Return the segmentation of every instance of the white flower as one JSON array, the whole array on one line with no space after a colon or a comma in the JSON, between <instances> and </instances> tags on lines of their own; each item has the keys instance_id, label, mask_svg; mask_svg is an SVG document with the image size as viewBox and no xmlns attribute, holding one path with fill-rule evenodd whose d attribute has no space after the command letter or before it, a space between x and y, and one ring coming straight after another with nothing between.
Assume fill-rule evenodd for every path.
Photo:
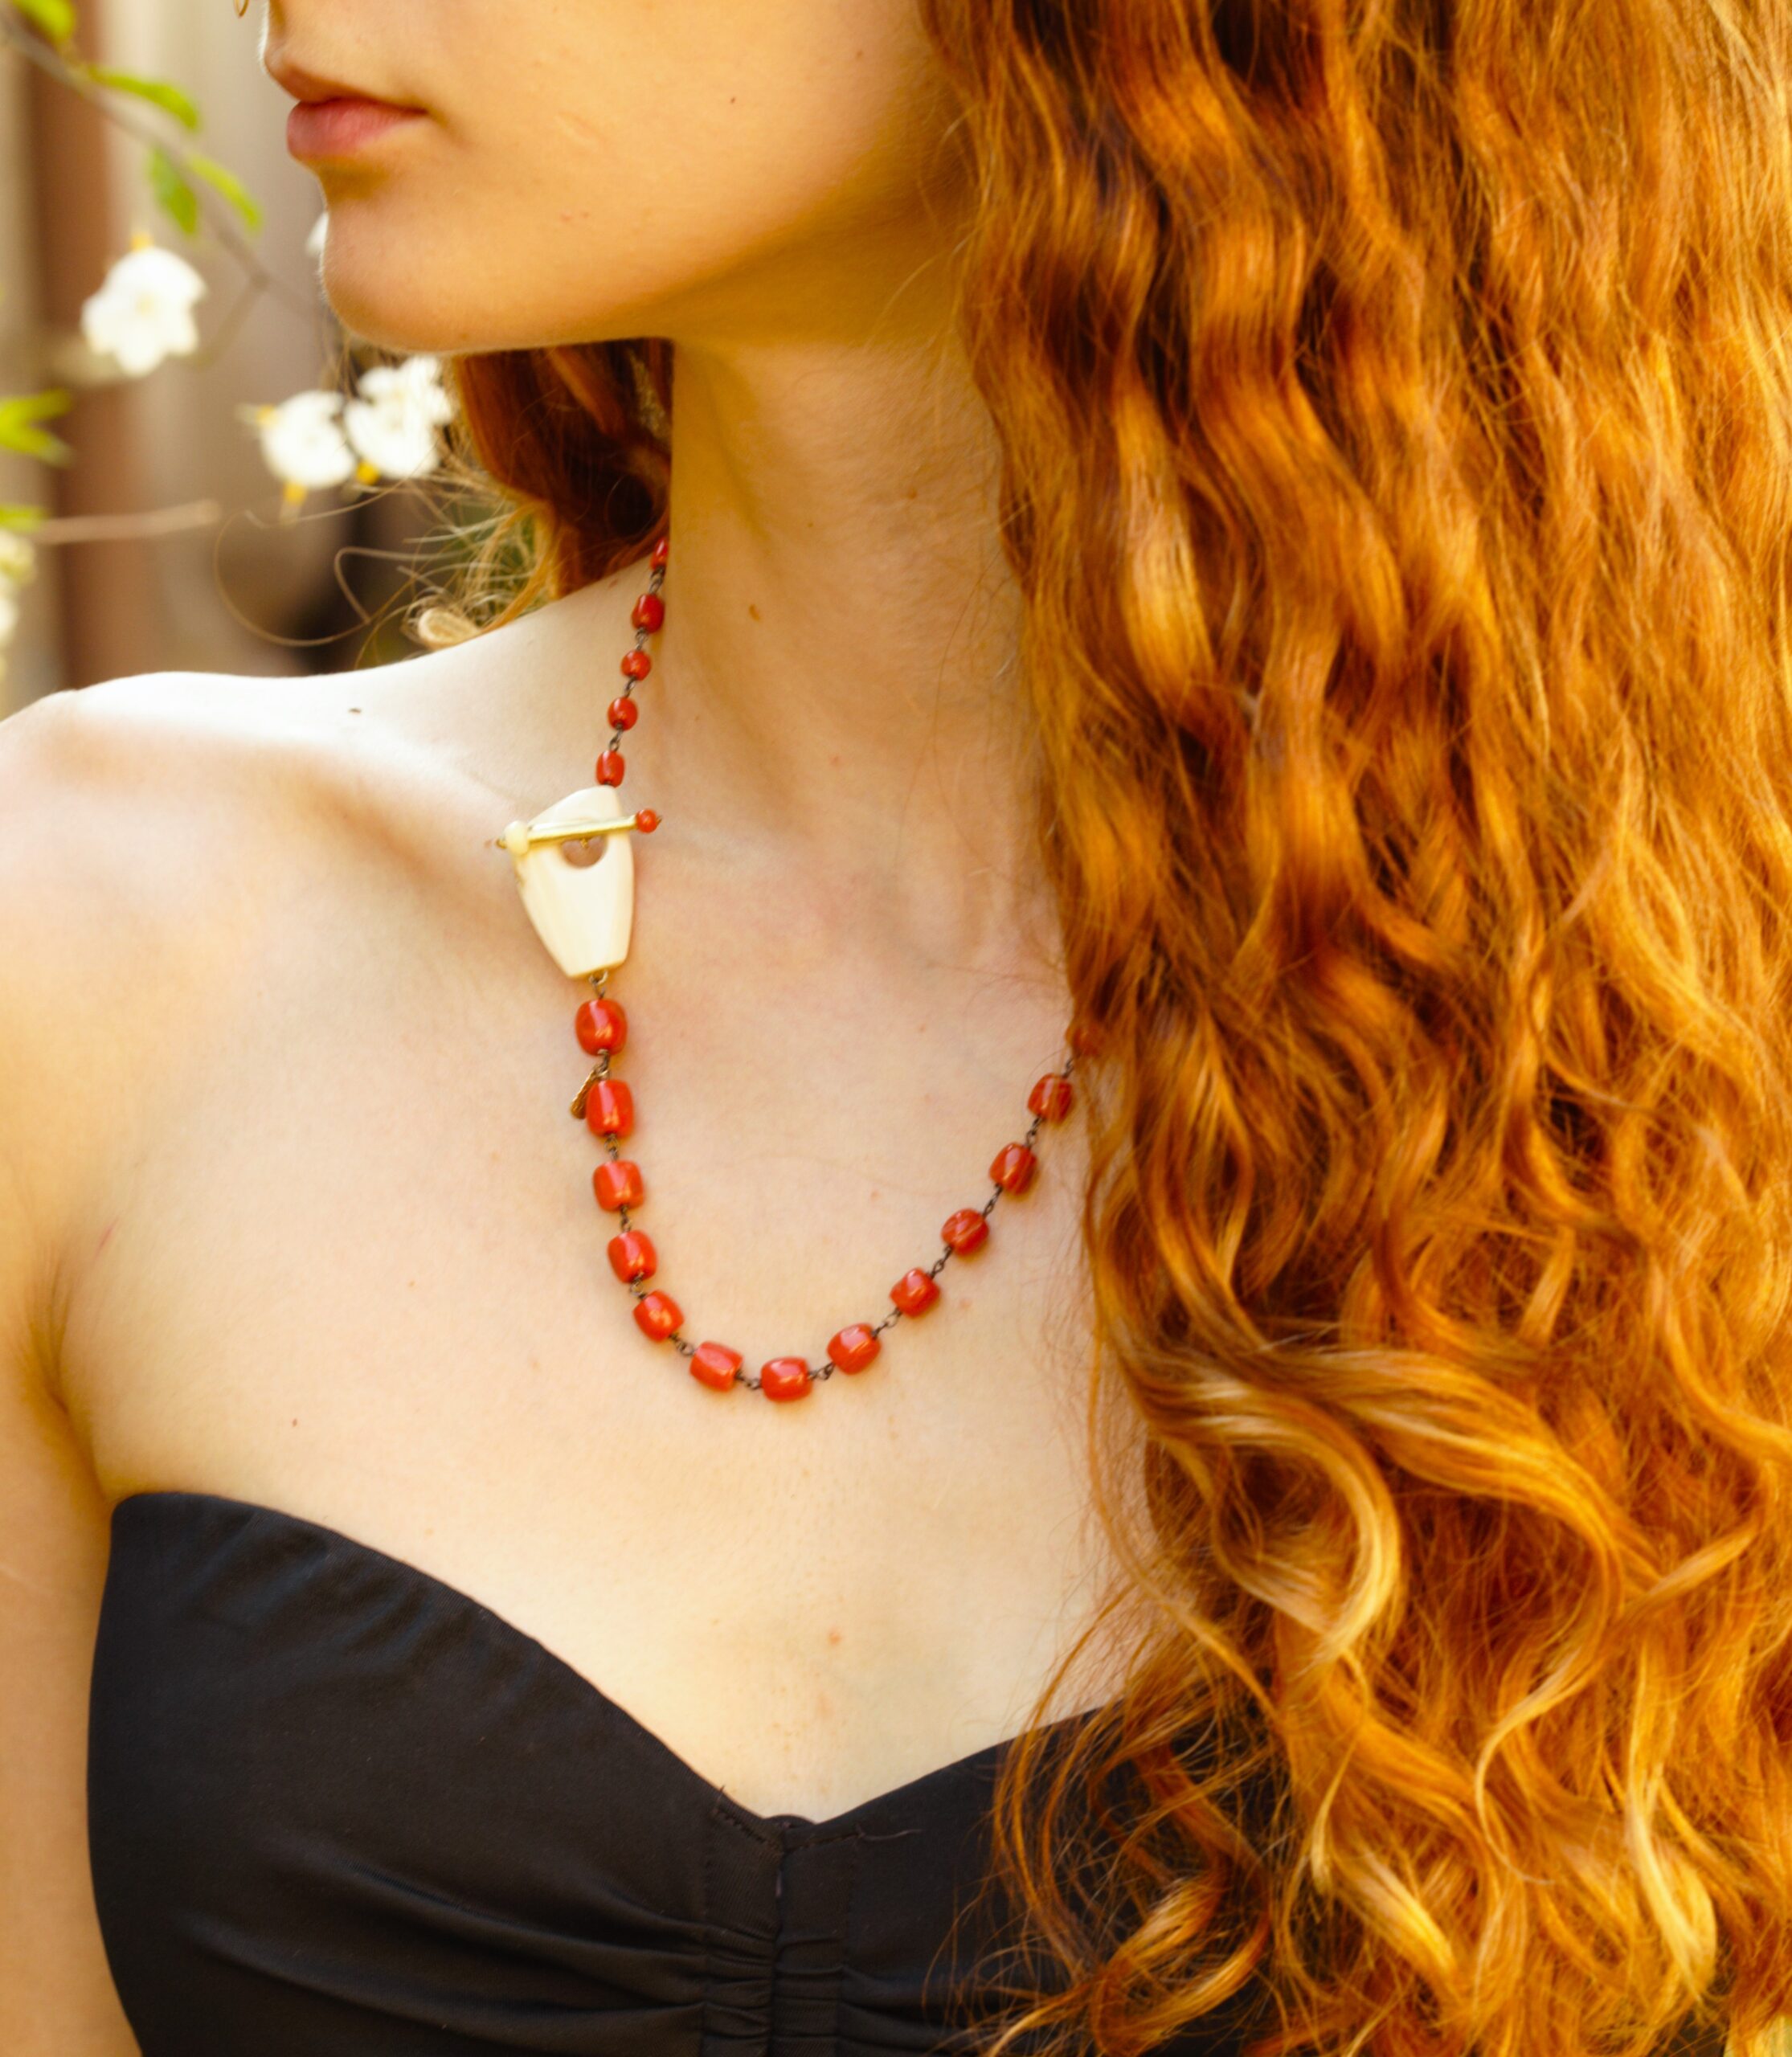
<instances>
[{"instance_id":1,"label":"white flower","mask_svg":"<svg viewBox=\"0 0 1792 2057\"><path fill-rule=\"evenodd\" d=\"M113 264L100 288L84 301L80 317L82 333L89 347L98 354L113 357L126 375L138 378L153 370L166 356L190 354L198 348L199 338L191 309L208 290L204 279L184 258L143 238Z\"/></svg>"},{"instance_id":2,"label":"white flower","mask_svg":"<svg viewBox=\"0 0 1792 2057\"><path fill-rule=\"evenodd\" d=\"M23 536L0 529L0 650L14 637L21 613L17 594L19 585L35 575L35 551ZM4 676L4 664L0 664L0 677Z\"/></svg>"},{"instance_id":3,"label":"white flower","mask_svg":"<svg viewBox=\"0 0 1792 2057\"><path fill-rule=\"evenodd\" d=\"M0 591L7 584L22 584L35 576L36 563L35 548L23 534L0 528Z\"/></svg>"},{"instance_id":4,"label":"white flower","mask_svg":"<svg viewBox=\"0 0 1792 2057\"><path fill-rule=\"evenodd\" d=\"M451 417L452 403L440 381L440 358L432 354L418 354L393 366L379 366L366 371L359 380L358 397L347 402L343 411L346 433L356 452L377 473L401 480L432 472L440 461L436 428Z\"/></svg>"},{"instance_id":5,"label":"white flower","mask_svg":"<svg viewBox=\"0 0 1792 2057\"><path fill-rule=\"evenodd\" d=\"M329 215L326 209L318 215L307 236L305 247L307 254L315 259L321 259L324 253Z\"/></svg>"},{"instance_id":6,"label":"white flower","mask_svg":"<svg viewBox=\"0 0 1792 2057\"><path fill-rule=\"evenodd\" d=\"M284 483L288 500L301 499L306 491L340 485L356 473L356 458L345 439L338 418L342 396L332 391L313 389L301 392L276 407L252 407L239 411L259 431L262 454L271 471Z\"/></svg>"}]
</instances>

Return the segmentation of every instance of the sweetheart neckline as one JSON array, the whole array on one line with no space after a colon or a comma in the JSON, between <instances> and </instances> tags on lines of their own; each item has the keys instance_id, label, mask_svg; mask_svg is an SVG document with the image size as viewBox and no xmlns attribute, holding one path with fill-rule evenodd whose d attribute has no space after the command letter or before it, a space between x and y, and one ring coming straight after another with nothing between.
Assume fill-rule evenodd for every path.
<instances>
[{"instance_id":1,"label":"sweetheart neckline","mask_svg":"<svg viewBox=\"0 0 1792 2057\"><path fill-rule=\"evenodd\" d=\"M108 1515L108 1527L122 1508L137 1502L186 1503L234 1509L257 1519L310 1531L362 1559L383 1564L394 1574L443 1594L450 1605L484 1617L501 1639L527 1649L603 1716L653 1750L685 1782L727 1806L747 1826L770 1834L783 1829L805 1833L839 1831L923 1787L962 1776L995 1759L1018 1740L1017 1735L1002 1738L829 1816L816 1818L788 1811L763 1814L747 1807L702 1773L654 1730L530 1632L464 1589L416 1564L311 1517L266 1503L195 1489L163 1488L129 1492L113 1503ZM1041 1733L1052 1733L1106 1711L1101 1707L1045 1724Z\"/></svg>"}]
</instances>

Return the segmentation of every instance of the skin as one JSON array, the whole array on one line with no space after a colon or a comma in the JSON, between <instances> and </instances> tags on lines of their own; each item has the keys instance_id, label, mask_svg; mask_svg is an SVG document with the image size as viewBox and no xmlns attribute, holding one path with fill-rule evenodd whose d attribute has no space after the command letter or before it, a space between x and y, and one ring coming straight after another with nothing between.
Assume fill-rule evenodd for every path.
<instances>
[{"instance_id":1,"label":"skin","mask_svg":"<svg viewBox=\"0 0 1792 2057\"><path fill-rule=\"evenodd\" d=\"M595 1146L565 1106L584 1069L569 1027L579 998L528 927L496 834L589 778L641 567L471 643L378 671L297 681L150 673L39 704L0 725L0 2045L13 2057L116 2057L134 2048L105 1970L87 1871L83 1785L87 1682L113 1504L127 1493L178 1487L264 1503L321 1521L457 1585L538 1638L750 1809L829 1817L1016 1732L1103 1584L1082 1431L1088 1298L1075 1241L1084 1154L1078 1123L1048 1131L1035 1190L998 1205L985 1250L948 1267L939 1307L888 1334L879 1363L791 1408L706 1392L633 1326L587 1186ZM994 439L951 336L947 265L965 203L943 91L905 0L515 0L498 40L483 0L276 0L264 52L426 111L361 162L317 168L331 212L325 286L351 327L397 348L448 350L658 333L679 350L669 621L628 746L627 799L665 817L640 865L635 946L612 988L627 1008L648 1227L692 1334L816 1358L841 1322L882 1317L886 1282L934 1254L945 1214L985 1197L989 1155L1025 1128L1025 1094L1058 1057L1068 1009L1021 778L1027 730L1014 665L1019 608L996 546ZM1117 1689L1098 1668L1073 1676L1057 1706L1071 1713Z\"/></svg>"}]
</instances>

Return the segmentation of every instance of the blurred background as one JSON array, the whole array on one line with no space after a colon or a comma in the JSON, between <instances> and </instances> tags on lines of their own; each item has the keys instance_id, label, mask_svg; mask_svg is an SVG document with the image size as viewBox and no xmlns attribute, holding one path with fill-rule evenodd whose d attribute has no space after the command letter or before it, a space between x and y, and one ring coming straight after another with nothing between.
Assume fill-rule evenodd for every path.
<instances>
[{"instance_id":1,"label":"blurred background","mask_svg":"<svg viewBox=\"0 0 1792 2057\"><path fill-rule=\"evenodd\" d=\"M259 67L257 9L239 18L228 0L82 0L64 55L178 86L198 107L203 126L190 135L148 100L104 96L141 133L129 136L96 104L52 76L68 0L0 2L0 395L63 387L75 400L49 427L72 448L72 461L55 465L0 449L0 501L42 506L50 517L30 533L36 573L17 589L18 617L0 680L0 715L46 692L133 673L175 669L293 674L386 660L413 649L390 604L405 582L395 563L431 522L415 489L317 492L283 521L281 488L239 411L331 382L343 340L319 292L308 239L321 211L318 183L284 152L285 96ZM209 289L195 309L202 346L138 378L121 378L81 342L80 310L136 232L177 251L203 275ZM196 233L186 235L156 202L147 174L150 136L202 149L241 179L265 215L259 232L239 236L253 269L230 252L231 226L213 198Z\"/></svg>"}]
</instances>

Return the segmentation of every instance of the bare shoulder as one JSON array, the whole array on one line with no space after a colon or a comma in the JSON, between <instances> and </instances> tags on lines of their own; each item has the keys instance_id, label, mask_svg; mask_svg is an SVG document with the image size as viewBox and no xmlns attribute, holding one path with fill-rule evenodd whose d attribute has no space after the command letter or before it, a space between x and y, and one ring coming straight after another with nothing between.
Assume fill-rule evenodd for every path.
<instances>
[{"instance_id":1,"label":"bare shoulder","mask_svg":"<svg viewBox=\"0 0 1792 2057\"><path fill-rule=\"evenodd\" d=\"M625 620L632 571L460 644L373 668L293 678L161 671L51 694L0 722L0 1170L52 1245L96 1168L120 1148L133 1094L153 1094L174 1067L159 1061L204 1043L281 949L333 921L362 935L401 906L413 932L437 918L470 941L483 904L503 934L513 926L507 867L493 863L489 841L541 784L530 739L563 728L566 655L594 636L607 647Z\"/></svg>"},{"instance_id":2,"label":"bare shoulder","mask_svg":"<svg viewBox=\"0 0 1792 2057\"><path fill-rule=\"evenodd\" d=\"M301 803L354 775L354 759L368 755L378 726L361 716L392 691L380 673L295 678L169 672L140 674L47 696L0 722L0 772L10 820L14 808L82 818L83 826L138 845L140 857L175 859L198 846L198 830L217 821L246 827L283 803ZM15 831L7 839L14 860L29 861L29 845ZM90 854L95 868L117 849L96 849ZM146 837L162 839L153 849L141 848ZM63 873L72 885L79 865Z\"/></svg>"},{"instance_id":3,"label":"bare shoulder","mask_svg":"<svg viewBox=\"0 0 1792 2057\"><path fill-rule=\"evenodd\" d=\"M119 1143L134 1094L153 1079L169 1040L203 1034L209 1010L230 1004L229 982L253 962L256 938L322 884L383 821L400 823L431 781L453 783L444 762L358 713L381 689L372 674L294 680L170 673L144 674L47 696L0 722L0 1147L18 1200L51 1245L92 1172Z\"/></svg>"},{"instance_id":4,"label":"bare shoulder","mask_svg":"<svg viewBox=\"0 0 1792 2057\"><path fill-rule=\"evenodd\" d=\"M372 671L295 678L170 672L137 675L46 697L0 722L0 858L14 908L36 907L59 927L87 915L102 924L115 951L131 945L117 918L121 901L133 918L153 918L159 906L188 914L179 897L200 884L227 910L231 874L219 855L252 865L260 853L288 853L294 835L327 844L333 826L351 832L403 815L411 801L435 804L457 783L452 742L430 718L431 690L456 652L444 652Z\"/></svg>"},{"instance_id":5,"label":"bare shoulder","mask_svg":"<svg viewBox=\"0 0 1792 2057\"><path fill-rule=\"evenodd\" d=\"M7 930L0 958L0 1006L29 1045L53 1024L59 1041L72 1024L48 1020L44 1005L110 989L166 962L168 947L189 929L192 891L202 880L227 898L228 869L217 862L219 849L259 819L272 827L329 752L317 720L264 681L207 675L158 673L49 695L0 722L0 918Z\"/></svg>"},{"instance_id":6,"label":"bare shoulder","mask_svg":"<svg viewBox=\"0 0 1792 2057\"><path fill-rule=\"evenodd\" d=\"M162 672L48 694L0 722L0 856L13 882L28 889L14 910L43 904L30 886L41 887L67 914L68 896L144 889L158 876L158 863L195 847L197 829L246 805L265 804L323 762L331 745L326 703L309 689L316 681ZM122 868L117 861L129 851L137 861Z\"/></svg>"}]
</instances>

